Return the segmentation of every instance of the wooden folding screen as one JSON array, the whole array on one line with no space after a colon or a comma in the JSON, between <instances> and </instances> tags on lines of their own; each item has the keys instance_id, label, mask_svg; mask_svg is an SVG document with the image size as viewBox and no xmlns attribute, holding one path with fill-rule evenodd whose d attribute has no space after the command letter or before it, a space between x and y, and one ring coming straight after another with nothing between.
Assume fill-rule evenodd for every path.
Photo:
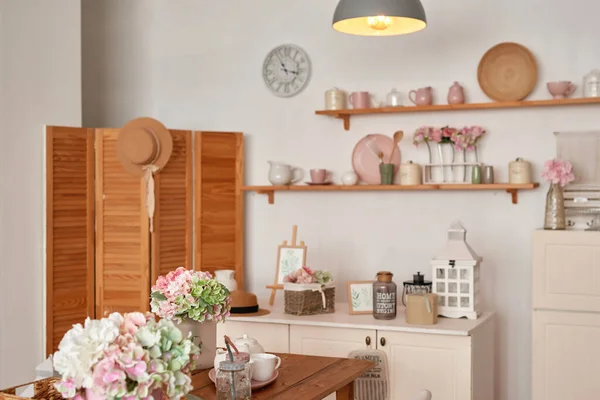
<instances>
[{"instance_id":1,"label":"wooden folding screen","mask_svg":"<svg viewBox=\"0 0 600 400\"><path fill-rule=\"evenodd\" d=\"M83 322L86 316L100 318L110 312L147 311L149 307L150 288L157 278L180 266L213 272L217 269L235 269L239 285L243 286L243 137L241 133L213 132L170 131L173 138L173 152L167 164L155 177L155 199L154 232L150 234L146 203L146 189L144 180L129 174L123 169L116 156L116 145L119 129L95 129L47 127L47 197L48 217L47 226L47 353L54 351L65 332L74 324Z\"/></svg>"},{"instance_id":2,"label":"wooden folding screen","mask_svg":"<svg viewBox=\"0 0 600 400\"><path fill-rule=\"evenodd\" d=\"M242 191L243 179L243 135L239 133L213 132L195 132L194 169L195 173L194 180L194 258L195 270L207 270L212 273L217 269L236 269L236 278L239 287L243 287L243 195Z\"/></svg>"},{"instance_id":3,"label":"wooden folding screen","mask_svg":"<svg viewBox=\"0 0 600 400\"><path fill-rule=\"evenodd\" d=\"M71 328L73 324L83 322L85 318L94 316L94 133L92 129L59 127L46 127L46 205L47 209L46 238L47 269L46 274L46 353L55 351L65 332Z\"/></svg>"}]
</instances>

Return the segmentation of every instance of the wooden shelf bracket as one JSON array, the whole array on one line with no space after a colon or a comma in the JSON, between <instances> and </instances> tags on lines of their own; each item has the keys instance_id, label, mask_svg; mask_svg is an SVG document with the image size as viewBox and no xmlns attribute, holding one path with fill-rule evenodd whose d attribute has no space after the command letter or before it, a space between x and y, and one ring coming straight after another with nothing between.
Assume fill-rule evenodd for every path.
<instances>
[{"instance_id":1,"label":"wooden shelf bracket","mask_svg":"<svg viewBox=\"0 0 600 400\"><path fill-rule=\"evenodd\" d=\"M348 114L341 114L343 115L338 115L335 117L343 120L344 131L345 130L347 131L350 130L350 115Z\"/></svg>"},{"instance_id":2,"label":"wooden shelf bracket","mask_svg":"<svg viewBox=\"0 0 600 400\"><path fill-rule=\"evenodd\" d=\"M256 193L259 194L263 194L267 195L269 204L274 204L274 198L275 190L257 190Z\"/></svg>"},{"instance_id":3,"label":"wooden shelf bracket","mask_svg":"<svg viewBox=\"0 0 600 400\"><path fill-rule=\"evenodd\" d=\"M507 189L506 192L510 194L511 194L512 202L512 204L518 204L518 190L516 189Z\"/></svg>"}]
</instances>

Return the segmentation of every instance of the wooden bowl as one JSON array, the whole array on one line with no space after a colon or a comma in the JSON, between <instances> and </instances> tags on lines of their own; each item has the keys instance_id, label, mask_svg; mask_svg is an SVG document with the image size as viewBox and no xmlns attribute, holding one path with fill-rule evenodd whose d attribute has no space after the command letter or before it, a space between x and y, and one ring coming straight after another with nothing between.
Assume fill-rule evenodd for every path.
<instances>
[{"instance_id":1,"label":"wooden bowl","mask_svg":"<svg viewBox=\"0 0 600 400\"><path fill-rule=\"evenodd\" d=\"M482 58L478 67L478 81L481 88L486 95L492 99L501 102L519 101L525 98L531 93L535 86L537 81L538 71L536 60L530 50L520 44L507 42L496 45L487 51Z\"/></svg>"}]
</instances>

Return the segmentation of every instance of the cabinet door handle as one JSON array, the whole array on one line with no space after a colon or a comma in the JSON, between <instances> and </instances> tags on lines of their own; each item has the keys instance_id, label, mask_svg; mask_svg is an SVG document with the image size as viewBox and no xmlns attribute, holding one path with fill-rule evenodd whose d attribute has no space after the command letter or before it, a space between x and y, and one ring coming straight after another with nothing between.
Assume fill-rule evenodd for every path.
<instances>
[{"instance_id":1,"label":"cabinet door handle","mask_svg":"<svg viewBox=\"0 0 600 400\"><path fill-rule=\"evenodd\" d=\"M381 336L380 341L381 346L385 346L386 342L386 340L383 336L382 338Z\"/></svg>"},{"instance_id":2,"label":"cabinet door handle","mask_svg":"<svg viewBox=\"0 0 600 400\"><path fill-rule=\"evenodd\" d=\"M366 345L370 345L371 344L371 340L370 336L367 336L365 339L365 341Z\"/></svg>"}]
</instances>

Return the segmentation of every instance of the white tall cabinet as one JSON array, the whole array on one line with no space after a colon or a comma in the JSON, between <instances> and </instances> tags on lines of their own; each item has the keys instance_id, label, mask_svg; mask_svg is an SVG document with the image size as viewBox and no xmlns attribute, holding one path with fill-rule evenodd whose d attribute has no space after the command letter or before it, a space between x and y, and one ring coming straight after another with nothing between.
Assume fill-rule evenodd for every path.
<instances>
[{"instance_id":1,"label":"white tall cabinet","mask_svg":"<svg viewBox=\"0 0 600 400\"><path fill-rule=\"evenodd\" d=\"M533 281L532 396L533 400L594 399L600 397L600 380L597 375L600 370L600 232L570 231L536 231L533 240Z\"/></svg>"}]
</instances>

